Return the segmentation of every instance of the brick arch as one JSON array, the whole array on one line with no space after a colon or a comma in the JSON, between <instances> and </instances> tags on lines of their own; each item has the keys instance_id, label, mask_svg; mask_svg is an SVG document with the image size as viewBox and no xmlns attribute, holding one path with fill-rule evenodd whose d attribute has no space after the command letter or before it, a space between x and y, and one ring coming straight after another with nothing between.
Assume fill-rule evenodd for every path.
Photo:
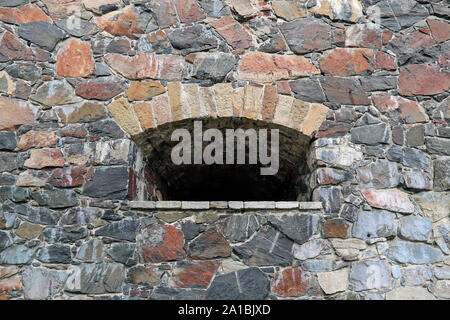
<instances>
[{"instance_id":1,"label":"brick arch","mask_svg":"<svg viewBox=\"0 0 450 320\"><path fill-rule=\"evenodd\" d=\"M259 85L251 84L236 88L230 83L219 83L209 87L202 87L194 83L183 83L176 81L168 83L167 90L162 87L158 88L156 95L150 101L134 101L132 94L128 91L128 99L124 97L118 98L108 105L108 109L112 116L122 128L133 140L138 139L144 134L165 125L188 119L195 119L238 118L260 121L292 129L305 136L313 138L328 114L329 108L322 104L306 102L286 95L278 94L275 85Z\"/></svg>"}]
</instances>

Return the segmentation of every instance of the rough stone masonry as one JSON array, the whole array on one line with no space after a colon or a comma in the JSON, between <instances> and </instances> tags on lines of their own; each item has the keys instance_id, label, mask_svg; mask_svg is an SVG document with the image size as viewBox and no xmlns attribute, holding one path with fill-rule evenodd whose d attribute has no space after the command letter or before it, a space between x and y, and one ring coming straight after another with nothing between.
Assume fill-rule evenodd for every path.
<instances>
[{"instance_id":1,"label":"rough stone masonry","mask_svg":"<svg viewBox=\"0 0 450 320\"><path fill-rule=\"evenodd\" d=\"M450 299L450 115L449 111L450 9L446 0L270 0L0 0L0 299ZM191 119L215 120L244 119L248 124L288 128L302 140L309 170L307 202L215 202L167 201L163 180L152 174L152 163L145 160L152 147L147 138Z\"/></svg>"}]
</instances>

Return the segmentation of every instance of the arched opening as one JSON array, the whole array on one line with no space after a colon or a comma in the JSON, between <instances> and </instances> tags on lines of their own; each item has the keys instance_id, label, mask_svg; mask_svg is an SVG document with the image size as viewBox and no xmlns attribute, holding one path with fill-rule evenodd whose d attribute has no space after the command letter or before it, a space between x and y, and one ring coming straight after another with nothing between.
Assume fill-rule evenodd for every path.
<instances>
[{"instance_id":1,"label":"arched opening","mask_svg":"<svg viewBox=\"0 0 450 320\"><path fill-rule=\"evenodd\" d=\"M135 140L141 148L144 158L148 198L152 200L214 201L273 201L310 200L310 191L308 185L309 171L306 159L310 138L298 131L284 126L245 118L230 117L223 118L188 119L164 124L139 135ZM171 158L172 150L180 141L171 141L172 132L177 129L186 129L194 141L194 125L196 121L201 121L203 133L212 128L217 129L222 133L224 144L223 164L205 164L202 159L202 164L194 164L193 153L191 156L192 162L188 164L175 164ZM241 129L245 132L250 129L259 134L260 130L267 130L267 156L272 156L272 144L275 140L271 136L272 130L278 130L279 144L279 164L276 174L270 175L261 175L261 168L266 168L270 165L262 165L259 158L257 164L250 164L249 152L251 141L248 137L245 141L245 164L226 164L227 151L226 146L227 129ZM265 142L257 135L258 156L261 146ZM211 143L203 141L202 152ZM235 144L233 159L237 160L237 148Z\"/></svg>"}]
</instances>

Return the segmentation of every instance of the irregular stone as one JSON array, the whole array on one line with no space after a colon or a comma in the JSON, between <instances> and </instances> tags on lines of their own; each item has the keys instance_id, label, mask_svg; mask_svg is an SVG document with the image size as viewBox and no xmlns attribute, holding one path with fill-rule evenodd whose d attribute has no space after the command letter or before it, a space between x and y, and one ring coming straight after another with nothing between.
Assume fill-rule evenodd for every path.
<instances>
[{"instance_id":1,"label":"irregular stone","mask_svg":"<svg viewBox=\"0 0 450 320\"><path fill-rule=\"evenodd\" d=\"M103 261L104 253L104 248L102 240L96 239L95 238L83 244L78 251L76 258L84 262L91 262L98 263Z\"/></svg>"},{"instance_id":2,"label":"irregular stone","mask_svg":"<svg viewBox=\"0 0 450 320\"><path fill-rule=\"evenodd\" d=\"M336 271L328 272L321 272L317 274L318 280L320 287L324 290L325 294L332 294L343 291L347 290L348 284L348 273L349 275L348 269L344 268L346 269L341 269Z\"/></svg>"},{"instance_id":3,"label":"irregular stone","mask_svg":"<svg viewBox=\"0 0 450 320\"><path fill-rule=\"evenodd\" d=\"M27 150L31 148L39 148L48 147L56 145L56 136L54 132L50 131L37 131L31 130L21 136L18 146L18 149L23 151Z\"/></svg>"},{"instance_id":4,"label":"irregular stone","mask_svg":"<svg viewBox=\"0 0 450 320\"><path fill-rule=\"evenodd\" d=\"M350 226L345 220L341 219L335 219L331 220L324 221L323 228L325 238L346 238L348 237L348 233Z\"/></svg>"},{"instance_id":5,"label":"irregular stone","mask_svg":"<svg viewBox=\"0 0 450 320\"><path fill-rule=\"evenodd\" d=\"M68 16L61 19L55 22L56 26L57 26L69 34L76 37L82 37L86 35L91 35L97 33L99 30L95 24L85 20L77 16L73 15L72 16Z\"/></svg>"},{"instance_id":6,"label":"irregular stone","mask_svg":"<svg viewBox=\"0 0 450 320\"><path fill-rule=\"evenodd\" d=\"M427 95L435 95L444 92L448 92L450 89L450 73L445 70L441 70L437 65L427 64L411 64L404 67L400 68L399 87L402 95L406 96Z\"/></svg>"},{"instance_id":7,"label":"irregular stone","mask_svg":"<svg viewBox=\"0 0 450 320\"><path fill-rule=\"evenodd\" d=\"M427 19L428 26L430 27L433 38L439 43L444 42L450 39L449 32L450 34L450 24L444 21L428 18L430 19Z\"/></svg>"},{"instance_id":8,"label":"irregular stone","mask_svg":"<svg viewBox=\"0 0 450 320\"><path fill-rule=\"evenodd\" d=\"M331 239L332 246L335 250L337 255L347 261L353 260L357 260L361 251L366 249L367 247L366 243L362 240L356 239Z\"/></svg>"},{"instance_id":9,"label":"irregular stone","mask_svg":"<svg viewBox=\"0 0 450 320\"><path fill-rule=\"evenodd\" d=\"M288 268L281 271L276 272L273 279L271 286L271 292L284 297L298 297L306 295L307 292L310 287L311 283L311 274L307 272L303 271L299 268Z\"/></svg>"},{"instance_id":10,"label":"irregular stone","mask_svg":"<svg viewBox=\"0 0 450 320\"><path fill-rule=\"evenodd\" d=\"M68 227L49 227L44 230L44 234L45 240L49 243L73 243L77 241L85 238L89 235L85 228L81 228L74 226Z\"/></svg>"},{"instance_id":11,"label":"irregular stone","mask_svg":"<svg viewBox=\"0 0 450 320\"><path fill-rule=\"evenodd\" d=\"M44 187L48 178L49 177L47 172L43 171L32 170L29 170L22 172L17 179L16 184L17 186L22 187Z\"/></svg>"},{"instance_id":12,"label":"irregular stone","mask_svg":"<svg viewBox=\"0 0 450 320\"><path fill-rule=\"evenodd\" d=\"M92 122L104 118L106 114L103 104L91 103L92 102L87 102L83 104L76 106L67 106L54 108L62 122L67 123Z\"/></svg>"},{"instance_id":13,"label":"irregular stone","mask_svg":"<svg viewBox=\"0 0 450 320\"><path fill-rule=\"evenodd\" d=\"M195 25L193 26L189 26L184 28L169 30L166 33L169 40L174 48L180 50L184 54L188 54L194 52L209 50L217 47L218 43L217 39L212 32L202 25Z\"/></svg>"},{"instance_id":14,"label":"irregular stone","mask_svg":"<svg viewBox=\"0 0 450 320\"><path fill-rule=\"evenodd\" d=\"M136 39L138 37L134 34L143 34L147 25L149 18L146 14L140 14L137 7L131 5L116 11L110 12L94 19L94 23L100 28L115 36L126 36L132 39Z\"/></svg>"},{"instance_id":15,"label":"irregular stone","mask_svg":"<svg viewBox=\"0 0 450 320\"><path fill-rule=\"evenodd\" d=\"M310 8L310 12L320 15L324 15L328 16L331 20L341 20L349 22L354 22L358 19L363 16L362 10L362 6L359 0L345 0L341 1L327 0L317 0L314 5Z\"/></svg>"},{"instance_id":16,"label":"irregular stone","mask_svg":"<svg viewBox=\"0 0 450 320\"><path fill-rule=\"evenodd\" d=\"M260 227L260 223L255 215L234 215L229 218L225 219L221 225L221 229L226 239L232 243L243 242L250 238Z\"/></svg>"},{"instance_id":17,"label":"irregular stone","mask_svg":"<svg viewBox=\"0 0 450 320\"><path fill-rule=\"evenodd\" d=\"M159 225L155 224L148 227L139 234L137 238L137 248L141 263L156 263L177 260L181 260L185 254L183 249L184 241L182 231L170 225Z\"/></svg>"},{"instance_id":18,"label":"irregular stone","mask_svg":"<svg viewBox=\"0 0 450 320\"><path fill-rule=\"evenodd\" d=\"M6 132L0 131L0 150L12 151L17 147L17 143L16 136L14 132Z\"/></svg>"},{"instance_id":19,"label":"irregular stone","mask_svg":"<svg viewBox=\"0 0 450 320\"><path fill-rule=\"evenodd\" d=\"M200 53L196 54L193 62L195 71L195 77L201 79L210 79L214 82L221 82L227 75L235 66L236 60L234 56L230 54L220 53Z\"/></svg>"},{"instance_id":20,"label":"irregular stone","mask_svg":"<svg viewBox=\"0 0 450 320\"><path fill-rule=\"evenodd\" d=\"M315 189L313 193L313 201L321 201L325 211L326 215L334 216L338 215L343 201L342 194L341 190L337 187L320 187Z\"/></svg>"},{"instance_id":21,"label":"irregular stone","mask_svg":"<svg viewBox=\"0 0 450 320\"><path fill-rule=\"evenodd\" d=\"M41 169L47 167L64 167L64 159L62 154L59 149L35 149L30 151L30 158L25 161L24 166L28 168L37 169Z\"/></svg>"},{"instance_id":22,"label":"irregular stone","mask_svg":"<svg viewBox=\"0 0 450 320\"><path fill-rule=\"evenodd\" d=\"M400 236L407 240L414 241L427 241L429 237L432 227L432 222L430 219L414 216L403 217L400 221Z\"/></svg>"},{"instance_id":23,"label":"irregular stone","mask_svg":"<svg viewBox=\"0 0 450 320\"><path fill-rule=\"evenodd\" d=\"M23 43L14 35L7 31L3 33L0 42L0 62L6 62L10 60L34 60L35 58L33 51L27 46Z\"/></svg>"},{"instance_id":24,"label":"irregular stone","mask_svg":"<svg viewBox=\"0 0 450 320\"><path fill-rule=\"evenodd\" d=\"M62 43L58 51L56 66L58 75L65 77L87 77L93 74L95 69L94 60L92 56L89 43L87 42L72 38L67 40Z\"/></svg>"},{"instance_id":25,"label":"irregular stone","mask_svg":"<svg viewBox=\"0 0 450 320\"><path fill-rule=\"evenodd\" d=\"M108 225L102 227L95 232L95 236L102 236L109 237L114 239L130 241L135 241L138 227L140 223L136 220L121 220L121 221L109 223Z\"/></svg>"},{"instance_id":26,"label":"irregular stone","mask_svg":"<svg viewBox=\"0 0 450 320\"><path fill-rule=\"evenodd\" d=\"M318 228L318 219L315 215L297 214L295 215L281 215L277 216L273 215L268 216L268 222L277 229L289 238L299 244L302 244L309 240L311 236L317 232Z\"/></svg>"},{"instance_id":27,"label":"irregular stone","mask_svg":"<svg viewBox=\"0 0 450 320\"><path fill-rule=\"evenodd\" d=\"M450 212L450 202L447 200L450 199L450 192L423 192L414 195L414 199L416 203L420 206L425 217L432 219L433 223L443 218L448 217L448 213Z\"/></svg>"},{"instance_id":28,"label":"irregular stone","mask_svg":"<svg viewBox=\"0 0 450 320\"><path fill-rule=\"evenodd\" d=\"M415 265L411 265L403 268L401 268L401 281L402 285L409 286L418 286L422 285L428 281L432 280L433 276L431 270L428 266Z\"/></svg>"},{"instance_id":29,"label":"irregular stone","mask_svg":"<svg viewBox=\"0 0 450 320\"><path fill-rule=\"evenodd\" d=\"M225 16L211 23L215 30L225 39L227 43L235 49L245 49L249 48L252 44L252 37L242 25L238 22L233 19L229 16Z\"/></svg>"},{"instance_id":30,"label":"irregular stone","mask_svg":"<svg viewBox=\"0 0 450 320\"><path fill-rule=\"evenodd\" d=\"M432 164L426 155L426 154L416 149L412 148L404 148L403 151L402 160L402 164L405 166L417 169L423 169L427 168Z\"/></svg>"},{"instance_id":31,"label":"irregular stone","mask_svg":"<svg viewBox=\"0 0 450 320\"><path fill-rule=\"evenodd\" d=\"M391 287L391 281L389 268L389 264L383 261L373 260L366 260L361 262L353 263L350 272L350 282L353 287L353 290L357 291L361 291L375 289L386 289Z\"/></svg>"},{"instance_id":32,"label":"irregular stone","mask_svg":"<svg viewBox=\"0 0 450 320\"><path fill-rule=\"evenodd\" d=\"M449 139L434 138L428 137L425 140L426 145L428 152L432 154L436 154L446 156L450 156L450 143Z\"/></svg>"},{"instance_id":33,"label":"irregular stone","mask_svg":"<svg viewBox=\"0 0 450 320\"><path fill-rule=\"evenodd\" d=\"M61 221L61 225L65 225L84 226L90 224L94 224L92 225L99 226L103 224L100 222L101 212L98 208L86 207L88 208L73 208L69 209L67 213L63 215Z\"/></svg>"},{"instance_id":34,"label":"irregular stone","mask_svg":"<svg viewBox=\"0 0 450 320\"><path fill-rule=\"evenodd\" d=\"M22 125L31 125L35 123L35 116L37 110L29 104L20 100L11 98L0 96L0 113L3 115L0 119L0 130L7 130L14 129Z\"/></svg>"},{"instance_id":35,"label":"irregular stone","mask_svg":"<svg viewBox=\"0 0 450 320\"><path fill-rule=\"evenodd\" d=\"M58 28L48 22L39 21L41 22L32 22L20 25L19 30L19 36L24 39L29 41L49 51L52 51L56 45L56 43L64 37L64 32Z\"/></svg>"},{"instance_id":36,"label":"irregular stone","mask_svg":"<svg viewBox=\"0 0 450 320\"><path fill-rule=\"evenodd\" d=\"M321 81L324 92L329 101L334 103L350 105L369 105L370 101L367 96L367 95L361 86L359 82L354 79L340 78L328 76L325 76Z\"/></svg>"},{"instance_id":37,"label":"irregular stone","mask_svg":"<svg viewBox=\"0 0 450 320\"><path fill-rule=\"evenodd\" d=\"M35 238L39 235L40 235L42 231L44 228L43 227L39 225L26 222L22 222L24 223L21 223L18 229L16 234L20 237L29 240Z\"/></svg>"},{"instance_id":38,"label":"irregular stone","mask_svg":"<svg viewBox=\"0 0 450 320\"><path fill-rule=\"evenodd\" d=\"M435 300L435 298L432 294L428 292L426 288L420 287L398 287L393 290L386 293L386 300Z\"/></svg>"},{"instance_id":39,"label":"irregular stone","mask_svg":"<svg viewBox=\"0 0 450 320\"><path fill-rule=\"evenodd\" d=\"M12 245L13 243L13 241L10 235L6 232L4 232L0 231L0 250L3 250L8 247Z\"/></svg>"},{"instance_id":40,"label":"irregular stone","mask_svg":"<svg viewBox=\"0 0 450 320\"><path fill-rule=\"evenodd\" d=\"M424 264L429 264L438 262L442 260L443 256L440 250L428 245L421 243L416 243L401 241L395 241L390 243L389 248L386 253L387 253L388 258L399 263Z\"/></svg>"},{"instance_id":41,"label":"irregular stone","mask_svg":"<svg viewBox=\"0 0 450 320\"><path fill-rule=\"evenodd\" d=\"M116 199L124 199L128 194L128 174L129 176L128 168L124 166L120 166L118 167L101 167L94 170L92 177L87 179L86 183L84 186L82 193L91 197L99 198ZM111 184L111 180L115 182L114 184Z\"/></svg>"},{"instance_id":42,"label":"irregular stone","mask_svg":"<svg viewBox=\"0 0 450 320\"><path fill-rule=\"evenodd\" d=\"M450 267L448 266L434 266L433 268L433 272L434 276L438 279L442 279L449 280L450 278Z\"/></svg>"},{"instance_id":43,"label":"irregular stone","mask_svg":"<svg viewBox=\"0 0 450 320\"><path fill-rule=\"evenodd\" d=\"M389 238L394 237L397 233L397 229L398 225L396 219L395 214L385 211L380 211L375 211L369 212L363 211L359 212L358 217L356 221L353 226L352 232L354 237L361 239L379 238L380 237Z\"/></svg>"},{"instance_id":44,"label":"irregular stone","mask_svg":"<svg viewBox=\"0 0 450 320\"><path fill-rule=\"evenodd\" d=\"M129 88L126 91L127 96L129 101L146 100L153 97L163 93L166 91L165 87L158 81L145 81L147 82L132 81Z\"/></svg>"},{"instance_id":45,"label":"irregular stone","mask_svg":"<svg viewBox=\"0 0 450 320\"><path fill-rule=\"evenodd\" d=\"M303 54L316 51L322 51L331 48L331 27L320 19L312 18L303 18L301 19L297 19L290 22L285 22L280 25L280 30L284 36L290 49L296 54Z\"/></svg>"},{"instance_id":46,"label":"irregular stone","mask_svg":"<svg viewBox=\"0 0 450 320\"><path fill-rule=\"evenodd\" d=\"M113 245L112 245L110 250L108 252L108 256L114 260L114 261L122 263L126 265L126 266L130 266L136 264L136 259L134 256L134 254L136 246L134 243L118 243Z\"/></svg>"},{"instance_id":47,"label":"irregular stone","mask_svg":"<svg viewBox=\"0 0 450 320\"><path fill-rule=\"evenodd\" d=\"M74 206L78 204L78 200L76 194L73 190L45 190L41 191L32 193L32 198L36 201L42 206L47 206L52 209L66 208Z\"/></svg>"},{"instance_id":48,"label":"irregular stone","mask_svg":"<svg viewBox=\"0 0 450 320\"><path fill-rule=\"evenodd\" d=\"M19 167L18 158L17 154L13 153L6 152L2 152L1 154L0 152L0 171L3 172L9 172L14 170L18 168Z\"/></svg>"},{"instance_id":49,"label":"irregular stone","mask_svg":"<svg viewBox=\"0 0 450 320\"><path fill-rule=\"evenodd\" d=\"M150 296L150 299L155 300L176 300L174 301L181 300L205 300L206 291L201 289L191 289L175 288L163 287L159 286L154 289Z\"/></svg>"},{"instance_id":50,"label":"irregular stone","mask_svg":"<svg viewBox=\"0 0 450 320\"><path fill-rule=\"evenodd\" d=\"M26 205L15 206L15 211L22 216L22 218L30 222L38 224L47 225L56 225L60 217L60 213L56 211L45 208L32 208Z\"/></svg>"},{"instance_id":51,"label":"irregular stone","mask_svg":"<svg viewBox=\"0 0 450 320\"><path fill-rule=\"evenodd\" d=\"M162 29L175 26L179 24L175 7L175 4L173 0L151 0L145 6L152 11L156 18L158 26Z\"/></svg>"},{"instance_id":52,"label":"irregular stone","mask_svg":"<svg viewBox=\"0 0 450 320\"><path fill-rule=\"evenodd\" d=\"M83 4L86 9L92 11L97 14L104 14L117 9L119 5L120 1L118 0L82 0Z\"/></svg>"},{"instance_id":53,"label":"irregular stone","mask_svg":"<svg viewBox=\"0 0 450 320\"><path fill-rule=\"evenodd\" d=\"M115 77L104 77L104 78L89 80L81 83L76 87L75 92L80 97L87 99L93 99L105 101L110 99L116 96L125 90L124 82Z\"/></svg>"},{"instance_id":54,"label":"irregular stone","mask_svg":"<svg viewBox=\"0 0 450 320\"><path fill-rule=\"evenodd\" d=\"M288 1L282 1L278 0L272 2L272 7L276 16L283 18L284 20L291 21L300 18L304 18L308 15L307 14L306 10L299 3Z\"/></svg>"},{"instance_id":55,"label":"irregular stone","mask_svg":"<svg viewBox=\"0 0 450 320\"><path fill-rule=\"evenodd\" d=\"M377 24L373 23L368 23L366 24L355 24L350 26L346 28L345 45L347 47L369 48L376 49L381 49L382 45L382 30Z\"/></svg>"},{"instance_id":56,"label":"irregular stone","mask_svg":"<svg viewBox=\"0 0 450 320\"><path fill-rule=\"evenodd\" d=\"M65 285L65 291L77 293L94 294L121 292L122 286L125 279L125 271L123 265L115 263L104 263L100 264L84 264L72 267L67 271L70 273Z\"/></svg>"},{"instance_id":57,"label":"irregular stone","mask_svg":"<svg viewBox=\"0 0 450 320\"><path fill-rule=\"evenodd\" d=\"M286 266L291 265L292 260L291 250L294 242L281 233L278 232L273 228L267 225L261 228L249 241L242 245L233 247L233 251L241 258L242 258L247 265L268 266L278 265L279 266Z\"/></svg>"},{"instance_id":58,"label":"irregular stone","mask_svg":"<svg viewBox=\"0 0 450 320\"><path fill-rule=\"evenodd\" d=\"M38 248L30 248L25 245L15 245L7 248L0 252L0 264L6 264L17 265L30 264L35 256L36 252Z\"/></svg>"},{"instance_id":59,"label":"irregular stone","mask_svg":"<svg viewBox=\"0 0 450 320\"><path fill-rule=\"evenodd\" d=\"M374 70L375 60L375 52L371 49L367 49L357 48L353 49L349 48L336 48L324 54L319 61L321 71L327 74L342 76L364 75L370 73Z\"/></svg>"},{"instance_id":60,"label":"irregular stone","mask_svg":"<svg viewBox=\"0 0 450 320\"><path fill-rule=\"evenodd\" d=\"M450 281L446 280L440 280L436 282L435 289L436 293L441 297L445 299L449 299L450 297Z\"/></svg>"},{"instance_id":61,"label":"irregular stone","mask_svg":"<svg viewBox=\"0 0 450 320\"><path fill-rule=\"evenodd\" d=\"M29 196L28 195L28 190L20 187L12 186L0 186L0 201L5 201L9 199L10 200L18 203L27 201Z\"/></svg>"},{"instance_id":62,"label":"irregular stone","mask_svg":"<svg viewBox=\"0 0 450 320\"><path fill-rule=\"evenodd\" d=\"M23 276L23 285L24 299L37 300L51 299L58 295L62 294L65 282L68 276L66 271L53 270L44 268L39 268L29 267L24 271Z\"/></svg>"},{"instance_id":63,"label":"irregular stone","mask_svg":"<svg viewBox=\"0 0 450 320\"><path fill-rule=\"evenodd\" d=\"M411 213L414 211L414 207L407 194L400 190L396 189L374 190L376 189L366 189L361 191L364 197L367 201L372 207L379 208L402 213Z\"/></svg>"},{"instance_id":64,"label":"irregular stone","mask_svg":"<svg viewBox=\"0 0 450 320\"><path fill-rule=\"evenodd\" d=\"M231 253L231 249L229 244L226 240L222 233L215 228L211 228L203 233L189 244L188 255L195 259L209 259L221 257L228 257Z\"/></svg>"},{"instance_id":65,"label":"irregular stone","mask_svg":"<svg viewBox=\"0 0 450 320\"><path fill-rule=\"evenodd\" d=\"M437 191L441 191L450 190L450 158L446 157L438 157L434 162L434 183L433 188Z\"/></svg>"},{"instance_id":66,"label":"irregular stone","mask_svg":"<svg viewBox=\"0 0 450 320\"><path fill-rule=\"evenodd\" d=\"M208 300L263 300L268 296L270 288L270 282L266 275L258 268L247 268L236 272L223 275L216 276L207 291L206 298Z\"/></svg>"},{"instance_id":67,"label":"irregular stone","mask_svg":"<svg viewBox=\"0 0 450 320\"><path fill-rule=\"evenodd\" d=\"M351 141L355 143L361 143L369 145L376 145L381 143L385 144L389 144L391 141L391 131L390 126L384 123L369 125L366 126L356 127L351 130Z\"/></svg>"},{"instance_id":68,"label":"irregular stone","mask_svg":"<svg viewBox=\"0 0 450 320\"><path fill-rule=\"evenodd\" d=\"M315 102L320 103L325 102L325 96L318 79L307 78L305 79L299 79L289 82L290 88L294 94L295 98L308 102Z\"/></svg>"},{"instance_id":69,"label":"irregular stone","mask_svg":"<svg viewBox=\"0 0 450 320\"><path fill-rule=\"evenodd\" d=\"M57 105L62 105L80 102L82 100L75 96L73 88L69 84L63 80L54 80L52 81L46 82L39 87L34 94L30 96L30 99L50 107Z\"/></svg>"},{"instance_id":70,"label":"irregular stone","mask_svg":"<svg viewBox=\"0 0 450 320\"><path fill-rule=\"evenodd\" d=\"M272 82L283 79L294 79L298 77L303 76L318 74L319 72L310 61L303 57L278 55L273 55L257 52L248 52L241 59L238 76L239 80L244 80L262 82Z\"/></svg>"},{"instance_id":71,"label":"irregular stone","mask_svg":"<svg viewBox=\"0 0 450 320\"><path fill-rule=\"evenodd\" d=\"M407 171L403 173L403 177L405 184L406 188L414 190L430 190L432 189L432 185L430 179L424 172L414 171Z\"/></svg>"},{"instance_id":72,"label":"irregular stone","mask_svg":"<svg viewBox=\"0 0 450 320\"><path fill-rule=\"evenodd\" d=\"M43 3L47 9L52 19L56 21L61 19L72 14L81 12L82 8L82 2L79 0L42 0Z\"/></svg>"},{"instance_id":73,"label":"irregular stone","mask_svg":"<svg viewBox=\"0 0 450 320\"><path fill-rule=\"evenodd\" d=\"M22 24L31 22L44 21L50 22L50 18L37 6L33 4L29 4L15 8L3 8L5 7L0 8L0 20L7 23L16 24ZM2 6L4 5L2 2Z\"/></svg>"},{"instance_id":74,"label":"irregular stone","mask_svg":"<svg viewBox=\"0 0 450 320\"><path fill-rule=\"evenodd\" d=\"M72 262L71 255L70 247L65 245L64 245L54 244L56 245L51 245L43 248L40 252L38 259L39 261L49 263L56 263L67 264Z\"/></svg>"},{"instance_id":75,"label":"irregular stone","mask_svg":"<svg viewBox=\"0 0 450 320\"><path fill-rule=\"evenodd\" d=\"M183 288L207 288L209 285L219 266L219 261L210 261L188 262L183 261L181 262L177 262L174 268L173 272L174 276L171 280L175 286Z\"/></svg>"},{"instance_id":76,"label":"irregular stone","mask_svg":"<svg viewBox=\"0 0 450 320\"><path fill-rule=\"evenodd\" d=\"M230 16L231 14L230 8L223 2L222 1L210 0L207 0L199 2L200 5L207 15L209 17L215 18L219 18L223 16Z\"/></svg>"},{"instance_id":77,"label":"irregular stone","mask_svg":"<svg viewBox=\"0 0 450 320\"><path fill-rule=\"evenodd\" d=\"M313 239L301 245L297 245L297 244L294 245L293 254L296 259L303 260L314 258L320 255L322 251L323 250L328 247L324 240L318 239Z\"/></svg>"},{"instance_id":78,"label":"irregular stone","mask_svg":"<svg viewBox=\"0 0 450 320\"><path fill-rule=\"evenodd\" d=\"M374 162L367 166L363 167L359 167L357 170L357 174L359 185L364 188L390 188L395 187L399 184L400 180L400 176L398 167L395 163L385 160L381 159Z\"/></svg>"},{"instance_id":79,"label":"irregular stone","mask_svg":"<svg viewBox=\"0 0 450 320\"><path fill-rule=\"evenodd\" d=\"M135 284L145 284L149 285L156 286L160 283L161 273L151 267L137 266L129 269L128 268L127 275L127 281L132 283Z\"/></svg>"}]
</instances>

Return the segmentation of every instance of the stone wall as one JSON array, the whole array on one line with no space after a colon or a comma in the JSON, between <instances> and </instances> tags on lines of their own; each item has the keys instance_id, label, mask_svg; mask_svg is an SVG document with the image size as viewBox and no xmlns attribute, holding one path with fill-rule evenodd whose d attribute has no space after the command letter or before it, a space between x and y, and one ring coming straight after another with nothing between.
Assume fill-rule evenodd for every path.
<instances>
[{"instance_id":1,"label":"stone wall","mask_svg":"<svg viewBox=\"0 0 450 320\"><path fill-rule=\"evenodd\" d=\"M310 299L450 299L449 220L450 205L449 60L450 31L448 2L436 0L301 0L297 1L215 0L39 0L0 0L0 299L81 299L90 298L215 299L295 298ZM147 156L162 146L151 139L194 119L226 121L237 118L255 126L282 127L295 142L292 149L305 153L311 196L305 200L318 202L146 202L165 199L165 179L151 172L157 168Z\"/></svg>"}]
</instances>

